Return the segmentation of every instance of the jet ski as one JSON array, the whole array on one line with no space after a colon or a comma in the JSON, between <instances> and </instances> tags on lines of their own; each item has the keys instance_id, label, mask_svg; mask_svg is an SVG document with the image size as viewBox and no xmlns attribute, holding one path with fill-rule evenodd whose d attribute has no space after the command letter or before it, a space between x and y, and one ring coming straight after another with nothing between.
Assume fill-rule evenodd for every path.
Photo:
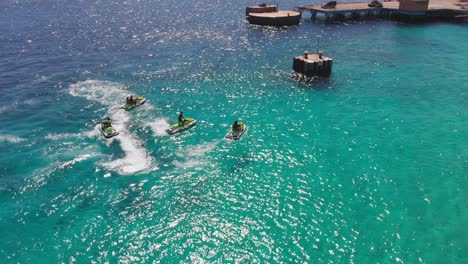
<instances>
[{"instance_id":1,"label":"jet ski","mask_svg":"<svg viewBox=\"0 0 468 264\"><path fill-rule=\"evenodd\" d=\"M105 138L111 138L119 134L112 126L111 123L110 118L103 120L100 125L99 128L101 132Z\"/></svg>"},{"instance_id":2,"label":"jet ski","mask_svg":"<svg viewBox=\"0 0 468 264\"><path fill-rule=\"evenodd\" d=\"M197 121L195 119L191 118L185 118L185 120L183 124L181 125L177 123L178 124L174 124L168 129L165 131L169 134L174 134L182 131L191 127L195 125Z\"/></svg>"},{"instance_id":3,"label":"jet ski","mask_svg":"<svg viewBox=\"0 0 468 264\"><path fill-rule=\"evenodd\" d=\"M244 124L240 122L239 123L240 127L240 131L233 131L232 127L231 129L225 137L228 139L234 140L238 140L247 130L247 126Z\"/></svg>"},{"instance_id":4,"label":"jet ski","mask_svg":"<svg viewBox=\"0 0 468 264\"><path fill-rule=\"evenodd\" d=\"M127 102L124 106L121 106L121 108L127 110L127 111L139 106L145 103L146 101L146 99L142 96L138 96L134 98L132 103Z\"/></svg>"}]
</instances>

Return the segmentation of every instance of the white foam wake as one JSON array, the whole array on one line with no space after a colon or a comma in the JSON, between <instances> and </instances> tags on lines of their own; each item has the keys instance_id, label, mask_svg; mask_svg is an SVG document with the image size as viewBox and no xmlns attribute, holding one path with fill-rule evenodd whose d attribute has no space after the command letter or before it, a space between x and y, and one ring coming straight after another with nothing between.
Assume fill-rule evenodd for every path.
<instances>
[{"instance_id":1,"label":"white foam wake","mask_svg":"<svg viewBox=\"0 0 468 264\"><path fill-rule=\"evenodd\" d=\"M38 100L33 98L33 99L22 100L18 100L11 103L12 104L0 106L0 113L6 112L7 111L11 111L16 109L19 107L23 107L26 105L33 105L37 103L38 101Z\"/></svg>"},{"instance_id":2,"label":"white foam wake","mask_svg":"<svg viewBox=\"0 0 468 264\"><path fill-rule=\"evenodd\" d=\"M114 141L119 142L121 148L125 155L123 158L103 163L102 165L108 169L116 171L120 174L127 175L143 171L149 171L154 165L154 160L149 154L145 148L144 143L138 136L131 133L128 129L131 118L130 113L116 106L121 102L124 102L127 92L124 86L115 82L92 80L88 80L79 82L70 86L69 93L73 96L83 97L89 100L99 102L110 107L106 115L111 118L113 127L119 132L119 135L109 140L106 140L109 144ZM98 124L93 132L99 131Z\"/></svg>"},{"instance_id":3,"label":"white foam wake","mask_svg":"<svg viewBox=\"0 0 468 264\"><path fill-rule=\"evenodd\" d=\"M51 140L59 140L64 139L77 138L81 137L81 134L79 133L75 134L69 133L63 133L61 134L49 134L45 136L46 139Z\"/></svg>"},{"instance_id":4,"label":"white foam wake","mask_svg":"<svg viewBox=\"0 0 468 264\"><path fill-rule=\"evenodd\" d=\"M192 157L199 157L203 156L207 153L212 151L212 150L216 148L216 146L222 141L220 140L215 140L211 142L206 142L202 144L199 145L191 146L188 148L187 149L187 156Z\"/></svg>"},{"instance_id":5,"label":"white foam wake","mask_svg":"<svg viewBox=\"0 0 468 264\"><path fill-rule=\"evenodd\" d=\"M0 109L0 113L2 113L8 110L9 108L9 106L1 106Z\"/></svg>"},{"instance_id":6,"label":"white foam wake","mask_svg":"<svg viewBox=\"0 0 468 264\"><path fill-rule=\"evenodd\" d=\"M132 116L126 111L122 109L112 109L107 113L113 121L113 127L120 133L114 140L118 141L126 157L102 164L107 168L118 172L125 175L132 174L137 172L149 170L154 162L153 158L149 155L143 145L144 145L143 141L136 136L128 131L128 126Z\"/></svg>"},{"instance_id":7,"label":"white foam wake","mask_svg":"<svg viewBox=\"0 0 468 264\"><path fill-rule=\"evenodd\" d=\"M167 135L166 131L170 126L169 122L165 119L161 119L163 118L159 119L156 119L156 120L152 122L148 122L144 124L145 127L149 127L155 135L160 136L162 136Z\"/></svg>"},{"instance_id":8,"label":"white foam wake","mask_svg":"<svg viewBox=\"0 0 468 264\"><path fill-rule=\"evenodd\" d=\"M3 141L11 143L18 143L24 141L24 139L14 135L0 135L0 142Z\"/></svg>"},{"instance_id":9,"label":"white foam wake","mask_svg":"<svg viewBox=\"0 0 468 264\"><path fill-rule=\"evenodd\" d=\"M106 105L112 105L118 102L124 102L127 92L125 88L122 84L117 83L108 81L92 80L87 80L85 81L81 81L71 85L68 91L70 95L74 96L83 97L91 101L96 101Z\"/></svg>"},{"instance_id":10,"label":"white foam wake","mask_svg":"<svg viewBox=\"0 0 468 264\"><path fill-rule=\"evenodd\" d=\"M64 163L58 166L58 168L62 169L73 166L75 163L83 161L95 156L97 156L97 155L93 153L94 154L84 154L77 157L70 161Z\"/></svg>"},{"instance_id":11,"label":"white foam wake","mask_svg":"<svg viewBox=\"0 0 468 264\"><path fill-rule=\"evenodd\" d=\"M133 135L128 133L127 131L122 131L119 136L114 139L119 141L121 147L125 154L126 157L101 164L108 169L116 171L121 174L126 175L133 174L139 172L152 170L151 169L153 162L153 158L149 155L144 147L142 147L143 142L137 137Z\"/></svg>"},{"instance_id":12,"label":"white foam wake","mask_svg":"<svg viewBox=\"0 0 468 264\"><path fill-rule=\"evenodd\" d=\"M176 155L180 158L185 159L185 161L181 160L174 161L174 163L177 167L188 168L203 169L201 168L213 162L205 155L210 152L217 147L221 140L216 140L211 142L205 142L199 145L188 146L184 149L181 148L178 150Z\"/></svg>"},{"instance_id":13,"label":"white foam wake","mask_svg":"<svg viewBox=\"0 0 468 264\"><path fill-rule=\"evenodd\" d=\"M100 133L97 124L93 130L81 133L71 133L51 134L50 133L44 137L44 138L52 141L55 141L69 139L81 139L85 137L92 138L94 138L100 135Z\"/></svg>"}]
</instances>

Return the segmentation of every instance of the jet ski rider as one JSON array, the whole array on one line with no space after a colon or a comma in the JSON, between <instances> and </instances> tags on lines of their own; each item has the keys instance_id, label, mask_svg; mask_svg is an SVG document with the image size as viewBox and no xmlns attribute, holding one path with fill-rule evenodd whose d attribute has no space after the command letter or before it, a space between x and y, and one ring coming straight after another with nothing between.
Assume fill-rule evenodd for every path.
<instances>
[{"instance_id":1,"label":"jet ski rider","mask_svg":"<svg viewBox=\"0 0 468 264\"><path fill-rule=\"evenodd\" d=\"M181 110L179 113L178 120L178 124L181 126L184 124L185 120L184 116L183 118L183 113Z\"/></svg>"},{"instance_id":2,"label":"jet ski rider","mask_svg":"<svg viewBox=\"0 0 468 264\"><path fill-rule=\"evenodd\" d=\"M240 132L241 130L241 126L237 120L233 123L232 127L232 131L235 132Z\"/></svg>"}]
</instances>

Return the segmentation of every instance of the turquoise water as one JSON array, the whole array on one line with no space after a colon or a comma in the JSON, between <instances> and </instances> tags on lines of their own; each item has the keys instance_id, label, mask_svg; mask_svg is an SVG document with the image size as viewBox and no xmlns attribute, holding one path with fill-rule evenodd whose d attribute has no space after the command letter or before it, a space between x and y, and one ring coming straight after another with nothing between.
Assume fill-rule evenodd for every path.
<instances>
[{"instance_id":1,"label":"turquoise water","mask_svg":"<svg viewBox=\"0 0 468 264\"><path fill-rule=\"evenodd\" d=\"M463 263L468 261L467 210L467 144L468 32L463 25L441 23L413 25L384 21L372 21L325 25L304 20L300 26L288 29L259 28L250 26L243 20L244 8L250 1L226 3L199 0L183 5L167 1L101 1L89 2L7 1L0 3L0 44L0 120L3 124L0 129L0 263L178 262L305 263ZM296 78L291 71L293 56L315 49L316 34L322 35L321 48L335 59L331 78L306 83ZM174 136L168 136L165 131L176 119L179 110L199 121L194 128ZM104 116L111 116L121 135L109 140L103 139L96 126ZM240 141L232 142L223 138L236 118L250 127ZM118 108L129 94L145 95L148 103L128 113ZM297 4L288 0L283 6L291 7Z\"/></svg>"}]
</instances>

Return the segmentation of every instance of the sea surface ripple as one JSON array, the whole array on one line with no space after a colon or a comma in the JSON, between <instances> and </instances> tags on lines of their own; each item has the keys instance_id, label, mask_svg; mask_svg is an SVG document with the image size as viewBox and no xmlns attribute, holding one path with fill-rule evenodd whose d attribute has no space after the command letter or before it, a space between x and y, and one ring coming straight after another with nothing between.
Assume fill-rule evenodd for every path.
<instances>
[{"instance_id":1,"label":"sea surface ripple","mask_svg":"<svg viewBox=\"0 0 468 264\"><path fill-rule=\"evenodd\" d=\"M222 263L468 263L467 196L468 128L467 124L468 74L468 32L465 25L444 23L410 24L380 20L315 25L304 15L300 26L285 29L251 26L244 19L245 6L257 3L198 0L182 2L163 0L101 0L95 1L5 0L0 2L0 123L0 263ZM317 35L321 35L321 49L335 59L331 78L306 82L292 73L292 57L316 49ZM165 131L176 119L179 111L198 120L196 127L170 137ZM223 139L235 119L246 123L250 129L238 142ZM101 136L98 125L104 117L110 117L120 134L108 140ZM147 103L128 112L120 108L129 94L146 96ZM289 10L300 3L288 0L279 4Z\"/></svg>"}]
</instances>

